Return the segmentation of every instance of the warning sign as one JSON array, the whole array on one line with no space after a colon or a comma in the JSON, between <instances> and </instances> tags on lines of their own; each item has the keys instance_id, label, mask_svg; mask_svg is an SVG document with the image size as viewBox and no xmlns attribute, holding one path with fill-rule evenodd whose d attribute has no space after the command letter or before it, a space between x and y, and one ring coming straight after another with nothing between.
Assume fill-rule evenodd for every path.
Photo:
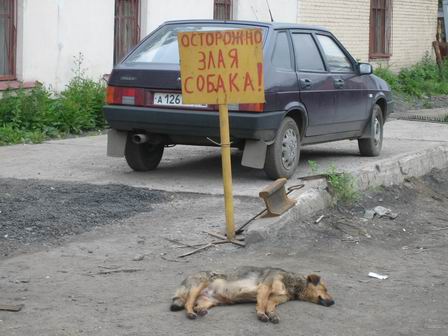
<instances>
[{"instance_id":1,"label":"warning sign","mask_svg":"<svg viewBox=\"0 0 448 336\"><path fill-rule=\"evenodd\" d=\"M181 63L182 97L183 102L189 104L225 104L248 103L261 103L265 102L264 93L263 68L263 34L261 29L242 29L238 30L232 30L201 32L187 32L178 34L178 39Z\"/></svg>"}]
</instances>

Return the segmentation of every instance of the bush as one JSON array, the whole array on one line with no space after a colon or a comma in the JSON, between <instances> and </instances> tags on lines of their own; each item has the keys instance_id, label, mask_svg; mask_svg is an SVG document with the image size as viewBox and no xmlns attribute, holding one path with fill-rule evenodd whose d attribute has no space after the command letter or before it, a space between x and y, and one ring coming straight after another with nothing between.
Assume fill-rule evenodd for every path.
<instances>
[{"instance_id":1,"label":"bush","mask_svg":"<svg viewBox=\"0 0 448 336\"><path fill-rule=\"evenodd\" d=\"M381 67L375 70L375 74L388 82L394 92L408 96L421 98L425 96L444 95L448 95L448 61L446 61L440 70L436 62L427 56L423 60L412 66L401 70L398 74L393 73L390 69Z\"/></svg>"},{"instance_id":2,"label":"bush","mask_svg":"<svg viewBox=\"0 0 448 336\"><path fill-rule=\"evenodd\" d=\"M18 143L34 143L41 142L48 138L52 138L67 134L79 134L85 132L104 128L105 122L102 113L102 108L105 98L105 85L87 78L81 68L82 60L82 54L75 61L74 77L59 95L53 93L41 84L30 90L23 89L6 91L0 102L0 145Z\"/></svg>"}]
</instances>

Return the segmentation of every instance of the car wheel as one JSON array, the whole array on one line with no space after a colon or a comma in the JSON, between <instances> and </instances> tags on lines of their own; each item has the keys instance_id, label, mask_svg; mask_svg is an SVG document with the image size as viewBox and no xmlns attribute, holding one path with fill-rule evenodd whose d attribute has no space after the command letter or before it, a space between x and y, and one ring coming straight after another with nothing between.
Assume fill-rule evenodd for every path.
<instances>
[{"instance_id":1,"label":"car wheel","mask_svg":"<svg viewBox=\"0 0 448 336\"><path fill-rule=\"evenodd\" d=\"M268 177L275 179L283 177L288 178L292 176L298 165L300 152L300 133L296 123L292 118L286 117L282 122L276 135L274 143L269 146L268 145L264 169Z\"/></svg>"},{"instance_id":2,"label":"car wheel","mask_svg":"<svg viewBox=\"0 0 448 336\"><path fill-rule=\"evenodd\" d=\"M381 152L383 140L383 126L384 122L381 108L379 105L375 105L373 108L372 118L370 122L371 136L365 139L358 139L358 145L360 152L361 156L378 156Z\"/></svg>"},{"instance_id":3,"label":"car wheel","mask_svg":"<svg viewBox=\"0 0 448 336\"><path fill-rule=\"evenodd\" d=\"M132 135L133 134L129 133L127 139L125 150L125 158L128 164L133 170L138 171L147 171L156 169L160 162L163 154L164 149L164 145L145 143L141 144L137 144L132 141Z\"/></svg>"}]
</instances>

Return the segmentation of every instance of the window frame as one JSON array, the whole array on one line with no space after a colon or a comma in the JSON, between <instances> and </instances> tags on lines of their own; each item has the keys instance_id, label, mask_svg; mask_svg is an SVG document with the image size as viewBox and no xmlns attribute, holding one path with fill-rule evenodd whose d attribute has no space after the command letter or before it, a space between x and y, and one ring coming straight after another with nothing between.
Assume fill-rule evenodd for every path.
<instances>
[{"instance_id":1,"label":"window frame","mask_svg":"<svg viewBox=\"0 0 448 336\"><path fill-rule=\"evenodd\" d=\"M369 59L389 59L392 55L390 51L391 42L392 16L392 0L370 0L370 11L369 34ZM384 20L384 24L381 28L381 32L383 43L382 50L380 51L375 50L376 46L377 38L377 34L376 17L378 11L383 11ZM379 1L384 1L384 8L374 5L379 3Z\"/></svg>"},{"instance_id":2,"label":"window frame","mask_svg":"<svg viewBox=\"0 0 448 336\"><path fill-rule=\"evenodd\" d=\"M321 56L323 57L325 65L327 72L334 74L353 74L357 72L356 67L357 63L351 55L339 41L333 34L325 32L315 32L314 34L315 40L321 52ZM330 67L324 50L317 36L318 35L320 35L325 36L331 39L340 49L347 58L349 62L350 62L352 66L352 70L350 71L332 71Z\"/></svg>"},{"instance_id":3,"label":"window frame","mask_svg":"<svg viewBox=\"0 0 448 336\"><path fill-rule=\"evenodd\" d=\"M115 0L114 26L114 43L113 58L114 64L118 64L122 60L123 60L130 51L132 51L135 46L137 46L140 40L141 29L140 25L141 17L141 0ZM132 21L133 25L134 41L132 41L134 45L126 52L122 55L120 55L122 51L121 38L119 30L121 25L126 23L128 21ZM120 4L125 1L131 1L134 3L136 11L134 16L120 16Z\"/></svg>"},{"instance_id":4,"label":"window frame","mask_svg":"<svg viewBox=\"0 0 448 336\"><path fill-rule=\"evenodd\" d=\"M289 31L290 30L284 29L280 30L275 30L275 33L274 42L270 59L270 63L273 65L277 71L291 72L295 72L296 67L295 56L294 52L293 45ZM273 61L275 52L276 52L276 48L278 40L280 34L284 34L285 32L289 48L289 53L290 57L291 67L290 69L282 68L283 67L274 66Z\"/></svg>"},{"instance_id":5,"label":"window frame","mask_svg":"<svg viewBox=\"0 0 448 336\"><path fill-rule=\"evenodd\" d=\"M226 21L233 20L233 9L234 3L233 5L233 0L214 0L213 5L213 19L215 20L219 20ZM223 14L229 14L227 15L229 16L225 15L227 17L218 17L218 13L221 13L218 9L219 7L222 12L226 12Z\"/></svg>"},{"instance_id":6,"label":"window frame","mask_svg":"<svg viewBox=\"0 0 448 336\"><path fill-rule=\"evenodd\" d=\"M328 73L330 72L325 58L323 54L323 52L319 44L315 35L315 31L303 30L291 30L291 40L293 48L295 67L295 68L297 72L306 73ZM319 53L321 57L324 68L324 70L311 70L299 69L299 65L297 64L296 55L296 50L294 46L293 37L294 34L309 34L313 40Z\"/></svg>"},{"instance_id":7,"label":"window frame","mask_svg":"<svg viewBox=\"0 0 448 336\"><path fill-rule=\"evenodd\" d=\"M0 81L17 80L16 67L17 40L17 0L10 0L11 4L12 4L11 8L11 12L1 15L7 18L9 17L10 24L9 25L9 38L12 44L11 49L7 56L11 72L10 74L0 74Z\"/></svg>"}]
</instances>

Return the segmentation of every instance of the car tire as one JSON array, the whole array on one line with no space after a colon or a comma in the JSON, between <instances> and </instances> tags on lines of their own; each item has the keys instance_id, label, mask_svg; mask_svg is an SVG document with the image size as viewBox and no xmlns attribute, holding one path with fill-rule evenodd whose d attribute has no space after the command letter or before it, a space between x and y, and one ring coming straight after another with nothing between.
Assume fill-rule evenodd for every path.
<instances>
[{"instance_id":1,"label":"car tire","mask_svg":"<svg viewBox=\"0 0 448 336\"><path fill-rule=\"evenodd\" d=\"M285 117L278 130L273 144L269 145L267 149L265 164L264 169L268 177L274 180L282 177L287 178L293 175L298 165L300 153L300 131L295 121L289 117Z\"/></svg>"},{"instance_id":2,"label":"car tire","mask_svg":"<svg viewBox=\"0 0 448 336\"><path fill-rule=\"evenodd\" d=\"M163 155L164 149L164 145L156 144L158 145L151 144L149 143L137 144L132 141L132 135L134 134L129 133L127 137L126 145L125 150L125 158L128 164L133 170L138 171L148 171L156 169L160 162Z\"/></svg>"},{"instance_id":3,"label":"car tire","mask_svg":"<svg viewBox=\"0 0 448 336\"><path fill-rule=\"evenodd\" d=\"M363 139L358 139L358 145L361 156L368 156L372 157L375 156L379 156L382 148L383 138L383 126L384 124L382 111L380 106L376 104L373 108L371 121L369 127L371 131L371 137Z\"/></svg>"}]
</instances>

